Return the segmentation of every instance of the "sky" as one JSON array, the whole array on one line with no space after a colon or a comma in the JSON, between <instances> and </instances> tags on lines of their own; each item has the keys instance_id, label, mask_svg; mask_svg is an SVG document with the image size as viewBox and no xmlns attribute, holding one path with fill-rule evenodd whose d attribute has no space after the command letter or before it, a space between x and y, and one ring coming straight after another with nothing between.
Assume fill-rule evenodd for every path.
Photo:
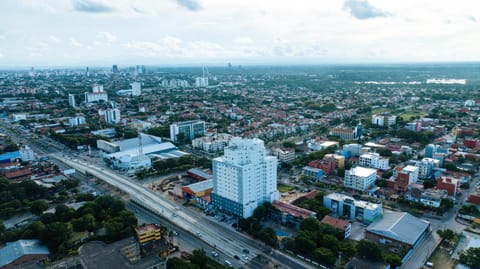
<instances>
[{"instance_id":1,"label":"sky","mask_svg":"<svg viewBox=\"0 0 480 269\"><path fill-rule=\"evenodd\" d=\"M166 66L177 65L228 64L318 64L341 63L448 62L480 61L480 1L474 0L240 0L0 0L0 67L20 66L107 66L114 64L121 66L138 64Z\"/></svg>"}]
</instances>

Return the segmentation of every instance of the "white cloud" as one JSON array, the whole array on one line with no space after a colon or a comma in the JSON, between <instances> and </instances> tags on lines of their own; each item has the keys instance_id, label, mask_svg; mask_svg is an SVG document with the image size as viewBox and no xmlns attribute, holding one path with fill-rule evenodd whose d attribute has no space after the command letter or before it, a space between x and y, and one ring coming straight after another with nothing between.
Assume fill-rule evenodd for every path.
<instances>
[{"instance_id":1,"label":"white cloud","mask_svg":"<svg viewBox=\"0 0 480 269\"><path fill-rule=\"evenodd\" d=\"M117 37L111 33L106 31L101 31L103 32L98 32L97 37L99 40L100 38L100 42L105 41L111 43L116 41L117 39Z\"/></svg>"},{"instance_id":2,"label":"white cloud","mask_svg":"<svg viewBox=\"0 0 480 269\"><path fill-rule=\"evenodd\" d=\"M48 38L50 42L51 41L53 43L59 43L63 40L57 36L53 35L50 35Z\"/></svg>"},{"instance_id":3,"label":"white cloud","mask_svg":"<svg viewBox=\"0 0 480 269\"><path fill-rule=\"evenodd\" d=\"M3 53L0 52L0 58L3 58L4 57Z\"/></svg>"},{"instance_id":4,"label":"white cloud","mask_svg":"<svg viewBox=\"0 0 480 269\"><path fill-rule=\"evenodd\" d=\"M74 38L70 38L70 44L75 47L83 47L83 44L78 41Z\"/></svg>"},{"instance_id":5,"label":"white cloud","mask_svg":"<svg viewBox=\"0 0 480 269\"><path fill-rule=\"evenodd\" d=\"M247 37L238 37L233 40L233 41L235 44L244 45L250 45L254 43L254 42L251 38Z\"/></svg>"}]
</instances>

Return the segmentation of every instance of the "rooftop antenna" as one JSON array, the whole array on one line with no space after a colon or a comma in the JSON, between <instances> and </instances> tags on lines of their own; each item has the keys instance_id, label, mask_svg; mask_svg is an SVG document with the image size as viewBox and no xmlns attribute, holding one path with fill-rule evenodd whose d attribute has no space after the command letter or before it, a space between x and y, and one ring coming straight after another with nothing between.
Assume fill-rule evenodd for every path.
<instances>
[{"instance_id":1,"label":"rooftop antenna","mask_svg":"<svg viewBox=\"0 0 480 269\"><path fill-rule=\"evenodd\" d=\"M142 136L140 132L138 133L139 145L138 151L139 155L143 155L143 149Z\"/></svg>"}]
</instances>

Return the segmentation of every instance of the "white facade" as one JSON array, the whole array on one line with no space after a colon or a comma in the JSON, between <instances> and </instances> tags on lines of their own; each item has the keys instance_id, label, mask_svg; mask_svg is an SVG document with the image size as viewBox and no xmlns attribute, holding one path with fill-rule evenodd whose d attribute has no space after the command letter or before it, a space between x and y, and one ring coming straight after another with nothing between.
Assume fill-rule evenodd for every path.
<instances>
[{"instance_id":1,"label":"white facade","mask_svg":"<svg viewBox=\"0 0 480 269\"><path fill-rule=\"evenodd\" d=\"M241 206L240 211L235 213L245 218L250 217L255 209L264 202L271 202L279 198L279 194L277 187L277 158L272 156L267 156L263 140L257 139L249 139L233 138L225 149L225 156L213 159L214 191L215 195ZM228 205L215 204L215 206L222 207Z\"/></svg>"},{"instance_id":2,"label":"white facade","mask_svg":"<svg viewBox=\"0 0 480 269\"><path fill-rule=\"evenodd\" d=\"M19 149L19 151L21 160L25 162L28 161L34 161L35 159L35 155L33 151L26 145Z\"/></svg>"},{"instance_id":3,"label":"white facade","mask_svg":"<svg viewBox=\"0 0 480 269\"><path fill-rule=\"evenodd\" d=\"M135 83L131 83L132 91L132 96L140 96L141 94L141 83L137 82L133 82Z\"/></svg>"},{"instance_id":4,"label":"white facade","mask_svg":"<svg viewBox=\"0 0 480 269\"><path fill-rule=\"evenodd\" d=\"M119 123L121 119L120 110L115 108L116 109L108 109L104 112L105 114L105 121L109 123L115 124Z\"/></svg>"},{"instance_id":5,"label":"white facade","mask_svg":"<svg viewBox=\"0 0 480 269\"><path fill-rule=\"evenodd\" d=\"M208 81L208 77L197 77L195 80L195 87L197 88L208 87L209 83Z\"/></svg>"},{"instance_id":6,"label":"white facade","mask_svg":"<svg viewBox=\"0 0 480 269\"><path fill-rule=\"evenodd\" d=\"M367 154L362 154L359 159L359 165L365 167L369 167L378 169L385 170L389 169L389 160L390 159L381 157L378 153L365 153Z\"/></svg>"},{"instance_id":7,"label":"white facade","mask_svg":"<svg viewBox=\"0 0 480 269\"><path fill-rule=\"evenodd\" d=\"M349 170L345 171L344 184L345 187L361 191L366 191L369 187L374 185L376 178L376 170L374 169L357 166Z\"/></svg>"},{"instance_id":8,"label":"white facade","mask_svg":"<svg viewBox=\"0 0 480 269\"><path fill-rule=\"evenodd\" d=\"M192 147L195 149L201 149L207 152L216 152L223 151L225 147L231 139L233 135L227 134L215 134L215 135L207 137L202 137L196 138L192 140Z\"/></svg>"},{"instance_id":9,"label":"white facade","mask_svg":"<svg viewBox=\"0 0 480 269\"><path fill-rule=\"evenodd\" d=\"M93 85L92 86L92 92L95 93L104 92L104 90L103 85L95 84Z\"/></svg>"},{"instance_id":10,"label":"white facade","mask_svg":"<svg viewBox=\"0 0 480 269\"><path fill-rule=\"evenodd\" d=\"M85 102L88 103L103 101L107 102L108 100L108 94L105 92L98 92L90 93L86 92L85 95Z\"/></svg>"},{"instance_id":11,"label":"white facade","mask_svg":"<svg viewBox=\"0 0 480 269\"><path fill-rule=\"evenodd\" d=\"M295 150L291 150L278 148L272 151L273 155L277 157L278 158L280 162L290 162L294 160L295 158Z\"/></svg>"},{"instance_id":12,"label":"white facade","mask_svg":"<svg viewBox=\"0 0 480 269\"><path fill-rule=\"evenodd\" d=\"M10 116L12 120L12 121L17 122L22 120L26 120L27 118L27 114L21 113L17 114L13 114Z\"/></svg>"},{"instance_id":13,"label":"white facade","mask_svg":"<svg viewBox=\"0 0 480 269\"><path fill-rule=\"evenodd\" d=\"M94 84L92 87L92 91L90 94L89 92L85 92L85 102L88 103L103 101L107 102L108 100L108 95L105 91L104 93L103 87L102 85Z\"/></svg>"},{"instance_id":14,"label":"white facade","mask_svg":"<svg viewBox=\"0 0 480 269\"><path fill-rule=\"evenodd\" d=\"M373 125L384 126L390 126L395 125L396 121L396 116L382 115L372 115L372 123Z\"/></svg>"},{"instance_id":15,"label":"white facade","mask_svg":"<svg viewBox=\"0 0 480 269\"><path fill-rule=\"evenodd\" d=\"M430 177L433 171L433 168L441 166L440 165L440 161L436 159L428 158L424 158L420 161L418 161L414 164L419 168L419 177L422 178L426 178Z\"/></svg>"},{"instance_id":16,"label":"white facade","mask_svg":"<svg viewBox=\"0 0 480 269\"><path fill-rule=\"evenodd\" d=\"M85 117L81 116L75 116L77 117L73 117L69 119L69 126L72 127L80 125L86 124L86 120Z\"/></svg>"},{"instance_id":17,"label":"white facade","mask_svg":"<svg viewBox=\"0 0 480 269\"><path fill-rule=\"evenodd\" d=\"M68 101L70 106L75 108L76 106L75 95L73 94L68 94Z\"/></svg>"}]
</instances>

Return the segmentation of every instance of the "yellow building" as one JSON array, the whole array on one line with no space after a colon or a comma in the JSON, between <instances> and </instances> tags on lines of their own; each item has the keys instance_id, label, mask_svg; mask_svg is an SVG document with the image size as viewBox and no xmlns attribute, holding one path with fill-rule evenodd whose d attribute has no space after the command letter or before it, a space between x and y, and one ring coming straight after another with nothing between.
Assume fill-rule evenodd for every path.
<instances>
[{"instance_id":1,"label":"yellow building","mask_svg":"<svg viewBox=\"0 0 480 269\"><path fill-rule=\"evenodd\" d=\"M161 232L160 227L154 224L147 224L149 225L144 225L140 226L135 229L136 231L137 238L140 244L144 244L148 242L153 241L160 240L161 238Z\"/></svg>"},{"instance_id":2,"label":"yellow building","mask_svg":"<svg viewBox=\"0 0 480 269\"><path fill-rule=\"evenodd\" d=\"M337 168L341 168L343 169L345 165L345 157L341 155L333 154L327 154L323 157L327 158L331 158L332 156L335 160L335 164Z\"/></svg>"}]
</instances>

